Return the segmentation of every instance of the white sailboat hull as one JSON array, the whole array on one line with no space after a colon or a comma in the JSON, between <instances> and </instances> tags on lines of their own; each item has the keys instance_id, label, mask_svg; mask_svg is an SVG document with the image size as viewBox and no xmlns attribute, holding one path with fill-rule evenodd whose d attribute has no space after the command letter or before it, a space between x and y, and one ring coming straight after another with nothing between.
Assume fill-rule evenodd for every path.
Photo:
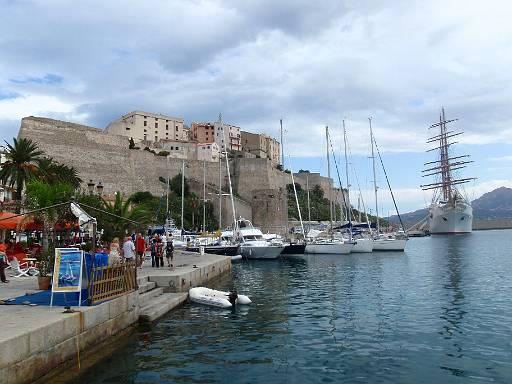
<instances>
[{"instance_id":1,"label":"white sailboat hull","mask_svg":"<svg viewBox=\"0 0 512 384\"><path fill-rule=\"evenodd\" d=\"M428 220L429 221L430 234L453 234L468 233L472 232L472 225L473 213L471 205L464 201L459 201L455 204L434 204L430 207Z\"/></svg>"},{"instance_id":2,"label":"white sailboat hull","mask_svg":"<svg viewBox=\"0 0 512 384\"><path fill-rule=\"evenodd\" d=\"M355 243L327 242L325 243L308 243L305 249L305 253L314 254L348 254L353 250Z\"/></svg>"},{"instance_id":3,"label":"white sailboat hull","mask_svg":"<svg viewBox=\"0 0 512 384\"><path fill-rule=\"evenodd\" d=\"M250 259L275 259L279 257L285 246L277 246L271 245L267 243L269 245L262 245L242 244L240 247L240 251L243 257Z\"/></svg>"},{"instance_id":4,"label":"white sailboat hull","mask_svg":"<svg viewBox=\"0 0 512 384\"><path fill-rule=\"evenodd\" d=\"M378 239L374 239L373 246L373 251L403 251L405 250L407 239L381 238Z\"/></svg>"},{"instance_id":5,"label":"white sailboat hull","mask_svg":"<svg viewBox=\"0 0 512 384\"><path fill-rule=\"evenodd\" d=\"M363 238L359 239L355 239L356 243L351 251L353 253L370 253L373 251L374 243L373 239L366 238Z\"/></svg>"}]
</instances>

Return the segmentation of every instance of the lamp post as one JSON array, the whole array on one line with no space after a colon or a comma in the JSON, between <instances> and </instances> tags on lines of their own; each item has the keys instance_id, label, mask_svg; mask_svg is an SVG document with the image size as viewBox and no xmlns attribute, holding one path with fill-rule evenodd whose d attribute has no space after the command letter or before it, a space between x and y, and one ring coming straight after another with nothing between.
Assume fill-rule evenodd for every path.
<instances>
[{"instance_id":1,"label":"lamp post","mask_svg":"<svg viewBox=\"0 0 512 384\"><path fill-rule=\"evenodd\" d=\"M91 195L92 197L94 190L95 184L91 178L87 184L88 189L89 193L89 195Z\"/></svg>"}]
</instances>

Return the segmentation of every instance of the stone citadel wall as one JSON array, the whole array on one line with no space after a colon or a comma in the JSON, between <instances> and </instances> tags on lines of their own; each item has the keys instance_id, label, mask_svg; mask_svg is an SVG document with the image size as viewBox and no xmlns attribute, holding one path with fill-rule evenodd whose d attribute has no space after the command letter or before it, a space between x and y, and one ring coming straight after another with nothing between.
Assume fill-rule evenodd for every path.
<instances>
[{"instance_id":1,"label":"stone citadel wall","mask_svg":"<svg viewBox=\"0 0 512 384\"><path fill-rule=\"evenodd\" d=\"M173 177L181 172L182 160L157 156L147 151L128 149L129 143L126 137L104 133L103 130L78 124L40 117L27 117L22 119L18 137L31 139L37 142L40 148L57 161L74 167L83 181L84 190L89 179L96 183L101 182L104 187L104 194L112 194L119 191L127 196L137 191L148 191L157 196L165 193L166 185L159 181L159 177ZM254 158L237 158L230 161L233 190L240 197L236 204L239 210L248 216L250 211L255 225L260 225L266 228L286 228L287 217L285 185L291 183L291 176L276 169L268 159ZM195 182L203 184L203 161L186 160L185 176ZM217 191L219 187L219 162L206 162L206 182L209 189ZM228 186L227 174L224 161L221 166L223 185ZM223 204L223 223L231 213L229 204ZM326 178L320 177L318 181L323 189L331 185ZM218 212L218 198L212 199L216 213ZM303 184L303 180L299 179L295 181ZM315 183L310 180L310 188ZM202 192L197 194L202 197Z\"/></svg>"}]
</instances>

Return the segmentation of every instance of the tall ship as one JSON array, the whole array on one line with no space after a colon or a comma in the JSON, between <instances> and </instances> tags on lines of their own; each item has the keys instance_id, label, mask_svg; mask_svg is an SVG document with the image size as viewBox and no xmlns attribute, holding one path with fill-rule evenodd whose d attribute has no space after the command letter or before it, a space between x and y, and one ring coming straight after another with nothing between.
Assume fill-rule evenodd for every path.
<instances>
[{"instance_id":1,"label":"tall ship","mask_svg":"<svg viewBox=\"0 0 512 384\"><path fill-rule=\"evenodd\" d=\"M473 211L470 203L457 187L476 179L472 178L457 178L454 173L473 161L467 159L471 156L469 155L450 156L450 148L458 142L450 140L464 133L446 129L447 125L458 119L446 120L444 108L442 108L439 121L428 128L431 129L439 129L439 134L428 139L427 143L437 145L426 152L439 152L439 160L424 163L427 168L422 171L423 177L434 176L436 182L420 186L424 190L434 190L433 195L427 218L431 234L449 234L470 233L472 229Z\"/></svg>"}]
</instances>

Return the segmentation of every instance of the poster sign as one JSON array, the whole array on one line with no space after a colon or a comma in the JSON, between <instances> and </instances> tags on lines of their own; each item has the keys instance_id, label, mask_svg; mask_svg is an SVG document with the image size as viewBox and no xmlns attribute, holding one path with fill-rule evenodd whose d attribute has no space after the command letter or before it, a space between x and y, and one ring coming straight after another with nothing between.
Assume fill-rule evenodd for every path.
<instances>
[{"instance_id":1,"label":"poster sign","mask_svg":"<svg viewBox=\"0 0 512 384\"><path fill-rule=\"evenodd\" d=\"M52 292L80 292L81 290L82 267L83 261L83 252L77 249L65 248L56 248L52 288Z\"/></svg>"}]
</instances>

